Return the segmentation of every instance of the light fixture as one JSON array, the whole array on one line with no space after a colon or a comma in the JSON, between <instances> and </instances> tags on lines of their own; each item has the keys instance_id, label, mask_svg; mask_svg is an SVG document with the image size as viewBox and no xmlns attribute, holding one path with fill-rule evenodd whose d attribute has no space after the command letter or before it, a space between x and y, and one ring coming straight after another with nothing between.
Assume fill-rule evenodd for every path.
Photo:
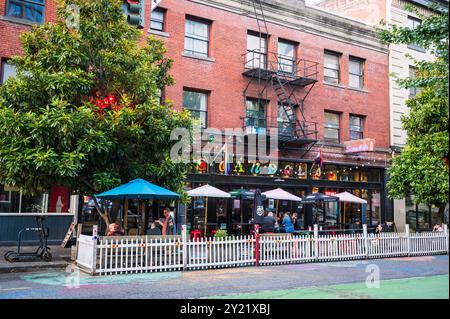
<instances>
[{"instance_id":1,"label":"light fixture","mask_svg":"<svg viewBox=\"0 0 450 319\"><path fill-rule=\"evenodd\" d=\"M284 179L278 178L273 181L279 183L283 183L286 181Z\"/></svg>"}]
</instances>

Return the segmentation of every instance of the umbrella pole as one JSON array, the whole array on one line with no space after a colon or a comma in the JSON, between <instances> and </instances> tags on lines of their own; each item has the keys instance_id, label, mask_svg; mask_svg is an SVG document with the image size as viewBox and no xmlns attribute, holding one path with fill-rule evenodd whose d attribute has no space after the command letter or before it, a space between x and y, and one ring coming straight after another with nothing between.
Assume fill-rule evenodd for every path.
<instances>
[{"instance_id":1,"label":"umbrella pole","mask_svg":"<svg viewBox=\"0 0 450 319\"><path fill-rule=\"evenodd\" d=\"M346 216L346 202L344 202L344 209L343 220L343 224L345 230Z\"/></svg>"},{"instance_id":2,"label":"umbrella pole","mask_svg":"<svg viewBox=\"0 0 450 319\"><path fill-rule=\"evenodd\" d=\"M128 198L125 199L124 208L124 226L125 234L128 235L128 210L129 202Z\"/></svg>"},{"instance_id":3,"label":"umbrella pole","mask_svg":"<svg viewBox=\"0 0 450 319\"><path fill-rule=\"evenodd\" d=\"M276 211L276 215L278 216L279 205L279 201L277 198Z\"/></svg>"},{"instance_id":4,"label":"umbrella pole","mask_svg":"<svg viewBox=\"0 0 450 319\"><path fill-rule=\"evenodd\" d=\"M240 205L241 221L241 226L240 230L242 236L243 234L243 204L242 197L240 201Z\"/></svg>"},{"instance_id":5,"label":"umbrella pole","mask_svg":"<svg viewBox=\"0 0 450 319\"><path fill-rule=\"evenodd\" d=\"M207 218L208 214L207 216L208 210L208 197L206 197L205 200L205 218L204 233L204 237L206 237L207 231Z\"/></svg>"}]
</instances>

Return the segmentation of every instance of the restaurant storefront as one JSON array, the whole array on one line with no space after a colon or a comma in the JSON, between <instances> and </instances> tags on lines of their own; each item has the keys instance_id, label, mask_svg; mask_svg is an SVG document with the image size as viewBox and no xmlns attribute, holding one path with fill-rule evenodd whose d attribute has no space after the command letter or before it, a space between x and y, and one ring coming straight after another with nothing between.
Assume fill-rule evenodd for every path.
<instances>
[{"instance_id":1,"label":"restaurant storefront","mask_svg":"<svg viewBox=\"0 0 450 319\"><path fill-rule=\"evenodd\" d=\"M221 164L216 164L211 167L205 162L201 161L196 164L192 173L188 177L188 188L195 188L207 183L227 192L243 187L249 190L260 189L264 192L279 187L297 196L302 197L312 193L319 192L329 195L347 191L368 201L366 213L368 226L373 227L386 222L385 205L384 167L325 164L322 171L309 162L280 161L277 165L262 165L258 163L234 163L226 176ZM338 213L343 210L342 203L323 203L319 205L304 205L300 202L278 201L268 199L264 202L266 211L297 213L303 229L308 229L316 223L325 228L348 228L356 221L362 219L361 205L353 204L347 204L344 215ZM229 199L217 199L208 201L208 231L223 229L234 235L246 234L250 233L253 201L249 200ZM204 229L204 199L194 199L188 208L186 217L188 229Z\"/></svg>"},{"instance_id":2,"label":"restaurant storefront","mask_svg":"<svg viewBox=\"0 0 450 319\"><path fill-rule=\"evenodd\" d=\"M33 195L25 194L16 188L3 185L0 185L0 245L15 245L19 231L24 228L31 227L36 227L36 223L35 216L46 214L44 225L50 229L49 236L49 244L60 244L70 225L76 217L75 211L78 206L76 202L79 196L72 196L69 188L62 186L55 186L48 192L39 192ZM38 241L37 233L28 232L24 234L23 239L25 243L34 243Z\"/></svg>"}]
</instances>

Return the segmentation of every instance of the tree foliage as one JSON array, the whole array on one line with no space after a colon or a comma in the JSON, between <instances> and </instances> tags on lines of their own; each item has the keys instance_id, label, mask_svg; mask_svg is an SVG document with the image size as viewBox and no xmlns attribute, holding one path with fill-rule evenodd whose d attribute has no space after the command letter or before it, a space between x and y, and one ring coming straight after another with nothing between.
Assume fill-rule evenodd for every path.
<instances>
[{"instance_id":1,"label":"tree foliage","mask_svg":"<svg viewBox=\"0 0 450 319\"><path fill-rule=\"evenodd\" d=\"M173 62L165 57L165 49L162 42L151 38L145 39L137 29L128 25L121 9L122 0L98 0L94 1L76 0L67 1L59 0L58 22L42 24L21 35L24 55L12 59L18 71L17 77L8 79L0 89L0 183L19 187L29 193L47 189L56 184L69 186L82 193L95 194L138 177L149 180L177 191L181 190L187 168L185 164L176 164L170 158L170 150L174 142L170 140L170 133L175 127L191 128L191 121L188 112L176 112L169 104L160 106L158 94L162 88L174 82L168 72ZM80 9L80 28L70 29L66 23L69 13L66 9L67 4L77 5Z\"/></svg>"},{"instance_id":2,"label":"tree foliage","mask_svg":"<svg viewBox=\"0 0 450 319\"><path fill-rule=\"evenodd\" d=\"M436 59L429 61L421 61L413 60L414 65L419 69L415 78L397 79L398 84L404 88L419 87L421 92L408 100L409 113L401 119L408 136L405 147L401 154L393 158L391 167L389 169L390 180L388 183L389 197L401 199L411 193L415 194L415 202L424 204L441 206L448 202L449 188L449 170L447 162L449 150L448 143L449 142L448 127L449 118L448 89L449 64L448 11L442 11L438 12L427 17L421 15L422 23L413 29L397 26L378 29L381 40L388 44L402 44L406 45L415 44L420 46L435 54Z\"/></svg>"}]
</instances>

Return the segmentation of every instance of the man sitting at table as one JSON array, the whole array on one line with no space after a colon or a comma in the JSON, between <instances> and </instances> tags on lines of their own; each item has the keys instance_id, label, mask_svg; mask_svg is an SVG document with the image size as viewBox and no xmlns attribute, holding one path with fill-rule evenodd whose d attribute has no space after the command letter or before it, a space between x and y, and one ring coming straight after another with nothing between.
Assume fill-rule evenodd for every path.
<instances>
[{"instance_id":1,"label":"man sitting at table","mask_svg":"<svg viewBox=\"0 0 450 319\"><path fill-rule=\"evenodd\" d=\"M263 222L263 228L262 226L263 233L273 233L275 230L275 226L276 220L272 212L268 212L264 217Z\"/></svg>"}]
</instances>

